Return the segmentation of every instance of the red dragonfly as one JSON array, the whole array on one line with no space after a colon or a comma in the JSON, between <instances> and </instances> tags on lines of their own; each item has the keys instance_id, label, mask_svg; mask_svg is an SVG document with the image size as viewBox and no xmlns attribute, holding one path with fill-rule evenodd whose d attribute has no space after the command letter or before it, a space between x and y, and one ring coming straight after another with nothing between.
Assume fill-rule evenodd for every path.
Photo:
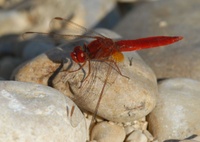
<instances>
[{"instance_id":1,"label":"red dragonfly","mask_svg":"<svg viewBox=\"0 0 200 142\"><path fill-rule=\"evenodd\" d=\"M176 42L184 38L180 36L158 36L143 38L131 40L121 40L115 41L112 39L95 32L96 31L92 31L93 35L85 34L87 35L65 34L53 34L53 36L58 37L63 37L67 39L72 38L90 38L94 40L89 43L90 44L85 44L82 46L76 46L71 54L71 57L73 61L81 65L77 70L71 71L72 72L78 71L78 70L82 69L87 62L88 62L89 66L88 73L86 77L85 77L83 81L87 79L89 76L91 71L90 62L93 61L107 62L109 66L108 70L107 71L103 86L99 96L97 104L93 115L92 122L93 122L97 114L98 110L102 97L103 93L113 66L113 64L115 68L119 74L123 76L128 78L128 77L122 74L118 66L117 65L118 62L122 62L124 59L122 52L127 52L156 47L168 45ZM82 31L86 32L89 31L85 28L77 24L65 19L58 17L57 17L53 19L51 23L58 22L62 23L66 23L74 26ZM32 33L41 34L46 34L48 33L30 32L25 33L28 34L34 34Z\"/></svg>"},{"instance_id":2,"label":"red dragonfly","mask_svg":"<svg viewBox=\"0 0 200 142\"><path fill-rule=\"evenodd\" d=\"M118 62L122 62L124 60L124 56L121 52L128 52L133 51L150 48L167 45L171 44L178 41L182 39L184 37L178 36L171 37L169 36L159 36L143 38L132 40L125 40L113 41L112 39L105 37L101 37L97 36L95 40L94 40L90 43L88 45L80 46L75 47L73 52L71 53L71 57L76 63L80 63L84 64L80 67L83 67L87 61L88 63L89 61L89 65L91 60L98 60L110 62L114 63L119 74L125 77L128 77L124 75L123 75L118 67L116 63ZM101 99L102 99L103 92L109 76L110 72L111 72L109 67L104 84L97 103L93 116L92 121L90 122L93 122L97 114ZM89 72L87 76L85 79L89 76ZM90 67L89 66L89 71L90 71ZM92 123L91 124L91 128L92 127Z\"/></svg>"}]
</instances>

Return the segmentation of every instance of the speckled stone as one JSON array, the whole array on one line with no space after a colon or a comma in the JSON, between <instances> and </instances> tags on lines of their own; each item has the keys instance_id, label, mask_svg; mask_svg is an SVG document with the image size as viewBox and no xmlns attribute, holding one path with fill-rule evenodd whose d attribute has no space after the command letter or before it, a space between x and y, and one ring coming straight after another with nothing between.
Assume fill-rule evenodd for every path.
<instances>
[{"instance_id":1,"label":"speckled stone","mask_svg":"<svg viewBox=\"0 0 200 142\"><path fill-rule=\"evenodd\" d=\"M67 141L68 142L86 142L86 125L84 117L77 106L68 98L55 89L41 85L26 82L8 81L0 81L0 127L1 125L0 134L0 141L5 142L23 142L27 141L34 142L54 141L61 142Z\"/></svg>"},{"instance_id":2,"label":"speckled stone","mask_svg":"<svg viewBox=\"0 0 200 142\"><path fill-rule=\"evenodd\" d=\"M159 84L159 93L156 107L155 108L150 114L148 118L150 132L159 140L157 141L162 141L172 139L184 139L190 136L195 134L200 135L200 90L199 85L200 87L200 82L195 80L183 78L174 78L176 79L172 79L166 80L164 81Z\"/></svg>"}]
</instances>

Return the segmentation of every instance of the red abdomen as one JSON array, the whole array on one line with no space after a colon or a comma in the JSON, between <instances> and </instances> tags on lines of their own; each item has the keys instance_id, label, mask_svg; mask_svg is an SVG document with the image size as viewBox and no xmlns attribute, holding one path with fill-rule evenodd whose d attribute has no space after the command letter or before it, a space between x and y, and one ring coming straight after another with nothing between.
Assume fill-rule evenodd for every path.
<instances>
[{"instance_id":1,"label":"red abdomen","mask_svg":"<svg viewBox=\"0 0 200 142\"><path fill-rule=\"evenodd\" d=\"M155 47L162 46L166 45L171 44L178 41L182 39L183 37L178 36L176 37L160 36L154 36L156 37L151 37L138 39L134 40L125 40L117 41L116 44L121 48L119 48L121 52L132 51L142 49L151 48Z\"/></svg>"}]
</instances>

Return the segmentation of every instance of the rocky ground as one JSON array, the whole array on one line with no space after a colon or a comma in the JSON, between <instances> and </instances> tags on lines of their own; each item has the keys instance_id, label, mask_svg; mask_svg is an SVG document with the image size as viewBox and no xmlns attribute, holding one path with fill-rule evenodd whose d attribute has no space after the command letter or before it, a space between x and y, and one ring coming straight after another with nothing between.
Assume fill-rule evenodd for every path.
<instances>
[{"instance_id":1,"label":"rocky ground","mask_svg":"<svg viewBox=\"0 0 200 142\"><path fill-rule=\"evenodd\" d=\"M109 142L113 141L118 142L196 142L200 141L200 128L199 124L200 116L200 93L199 54L200 50L199 31L200 12L199 8L200 4L199 0L138 1L131 1L96 0L89 2L85 0L81 1L77 0L72 1L60 0L57 1L47 0L43 2L39 1L12 0L12 1L1 1L0 26L0 106L1 110L0 121L0 141L38 141L79 142L83 141L100 142ZM120 72L113 69L110 73L97 114L97 121L92 129L89 128L92 117L109 67L108 63L92 61L90 76L81 84L80 82L88 72L88 62L84 67L84 71L81 70L69 73L66 69L75 70L80 67L71 60L70 54L74 47L89 42L88 40L78 41L72 42L66 41L61 38L49 38L47 33L46 35L31 34L37 37L31 37L27 34L22 34L27 31L52 32L49 30L55 30L60 33L68 33L71 27L63 28L51 25L50 21L57 16L70 19L79 24L90 29L91 28L103 27L103 29L94 29L99 33L114 39L122 38L127 39L135 39L143 37L160 35L173 36L182 36L184 39L174 44L164 47L150 49L134 52L124 53L126 60L118 65L122 74L130 78L126 78L118 73Z\"/></svg>"}]
</instances>

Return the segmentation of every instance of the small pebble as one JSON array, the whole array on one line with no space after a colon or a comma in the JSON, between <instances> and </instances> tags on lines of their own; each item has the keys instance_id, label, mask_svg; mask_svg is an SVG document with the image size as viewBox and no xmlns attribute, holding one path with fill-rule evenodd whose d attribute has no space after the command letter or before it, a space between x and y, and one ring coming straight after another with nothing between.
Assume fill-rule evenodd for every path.
<instances>
[{"instance_id":1,"label":"small pebble","mask_svg":"<svg viewBox=\"0 0 200 142\"><path fill-rule=\"evenodd\" d=\"M113 123L112 124L107 122L101 122L97 124L96 124L92 130L91 136L91 140L95 140L99 142L123 142L125 138L125 133L124 128L120 126Z\"/></svg>"}]
</instances>

